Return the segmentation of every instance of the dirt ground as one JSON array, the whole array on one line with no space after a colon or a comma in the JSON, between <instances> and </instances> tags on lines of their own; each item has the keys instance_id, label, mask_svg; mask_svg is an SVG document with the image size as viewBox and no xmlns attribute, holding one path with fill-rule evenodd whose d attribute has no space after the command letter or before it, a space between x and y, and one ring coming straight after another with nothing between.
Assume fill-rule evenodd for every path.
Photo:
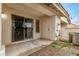
<instances>
[{"instance_id":1,"label":"dirt ground","mask_svg":"<svg viewBox=\"0 0 79 59\"><path fill-rule=\"evenodd\" d=\"M33 53L30 55L28 56L76 56L77 53L79 53L79 50L76 49L71 47L66 47L59 49L48 46L49 47L46 47L38 51Z\"/></svg>"},{"instance_id":2,"label":"dirt ground","mask_svg":"<svg viewBox=\"0 0 79 59\"><path fill-rule=\"evenodd\" d=\"M31 54L30 56L52 56L57 55L61 55L61 53L59 53L59 50L51 47L46 47L38 51Z\"/></svg>"},{"instance_id":3,"label":"dirt ground","mask_svg":"<svg viewBox=\"0 0 79 59\"><path fill-rule=\"evenodd\" d=\"M72 45L74 44L68 44L70 43L63 41L65 42L57 41L56 42L38 51L33 53L30 55L28 56L79 56L79 47L77 46Z\"/></svg>"}]
</instances>

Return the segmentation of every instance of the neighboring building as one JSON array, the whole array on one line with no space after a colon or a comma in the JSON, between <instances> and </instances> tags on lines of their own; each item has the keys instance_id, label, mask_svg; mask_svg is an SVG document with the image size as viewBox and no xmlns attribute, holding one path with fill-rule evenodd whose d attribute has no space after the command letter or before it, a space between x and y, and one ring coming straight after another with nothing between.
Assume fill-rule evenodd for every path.
<instances>
[{"instance_id":1,"label":"neighboring building","mask_svg":"<svg viewBox=\"0 0 79 59\"><path fill-rule=\"evenodd\" d=\"M61 30L61 35L62 39L69 40L71 35L74 33L79 33L79 26L71 23L72 24L69 24Z\"/></svg>"},{"instance_id":2,"label":"neighboring building","mask_svg":"<svg viewBox=\"0 0 79 59\"><path fill-rule=\"evenodd\" d=\"M2 18L2 40L1 44L2 42L1 46L3 46L5 50L3 53L3 54L10 55L17 55L22 52L23 52L30 47L33 49L33 45L31 44L34 43L32 41L40 39L42 40L40 43L44 42L43 40L49 40L53 42L53 41L58 39L60 34L61 28L65 26L70 23L69 16L69 14L67 12L60 3L50 3L36 4L38 3L34 4L28 4L30 3L26 4L27 3L22 4L18 3L19 4L15 3L6 3L2 4L2 13L6 16ZM30 45L28 42L31 42ZM38 45L40 44L38 42L37 46ZM12 45L12 47L8 47L10 46ZM27 45L26 47L27 44L28 43L28 47ZM40 46L38 46L39 49ZM35 43L37 43L36 41Z\"/></svg>"}]
</instances>

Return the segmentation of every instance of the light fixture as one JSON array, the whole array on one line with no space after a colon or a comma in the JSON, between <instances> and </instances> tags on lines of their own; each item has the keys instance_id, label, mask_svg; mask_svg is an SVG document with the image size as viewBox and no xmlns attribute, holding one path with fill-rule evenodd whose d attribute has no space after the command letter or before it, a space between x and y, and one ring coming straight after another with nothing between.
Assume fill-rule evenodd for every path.
<instances>
[{"instance_id":1,"label":"light fixture","mask_svg":"<svg viewBox=\"0 0 79 59\"><path fill-rule=\"evenodd\" d=\"M1 15L2 18L6 18L6 16L3 11Z\"/></svg>"}]
</instances>

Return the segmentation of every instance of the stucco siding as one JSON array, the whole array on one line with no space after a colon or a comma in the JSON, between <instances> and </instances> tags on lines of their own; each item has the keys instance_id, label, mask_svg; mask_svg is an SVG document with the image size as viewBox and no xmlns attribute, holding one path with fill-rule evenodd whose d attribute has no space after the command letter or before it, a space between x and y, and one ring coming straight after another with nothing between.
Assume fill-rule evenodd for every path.
<instances>
[{"instance_id":1,"label":"stucco siding","mask_svg":"<svg viewBox=\"0 0 79 59\"><path fill-rule=\"evenodd\" d=\"M8 44L11 42L11 27L12 29L11 24L11 15L10 14L5 12L6 16L6 18L2 19L2 35L3 43L7 42L5 43Z\"/></svg>"},{"instance_id":2,"label":"stucco siding","mask_svg":"<svg viewBox=\"0 0 79 59\"><path fill-rule=\"evenodd\" d=\"M41 20L41 37L51 39L49 40L54 40L55 38L54 34L55 36L55 17L53 16L51 17L45 17L42 19Z\"/></svg>"}]
</instances>

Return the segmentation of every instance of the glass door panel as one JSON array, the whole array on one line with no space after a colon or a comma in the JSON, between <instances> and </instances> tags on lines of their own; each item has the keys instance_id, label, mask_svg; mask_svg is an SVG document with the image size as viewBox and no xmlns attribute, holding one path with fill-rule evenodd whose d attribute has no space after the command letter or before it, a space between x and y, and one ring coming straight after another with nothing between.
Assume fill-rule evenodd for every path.
<instances>
[{"instance_id":1,"label":"glass door panel","mask_svg":"<svg viewBox=\"0 0 79 59\"><path fill-rule=\"evenodd\" d=\"M25 19L25 25L26 23L25 30L25 39L29 38L33 38L33 20L31 19Z\"/></svg>"},{"instance_id":2,"label":"glass door panel","mask_svg":"<svg viewBox=\"0 0 79 59\"><path fill-rule=\"evenodd\" d=\"M12 22L13 20L12 24L13 25L12 28L13 35L12 33L13 39L12 40L13 42L16 41L24 40L24 35L23 28L24 30L23 25L24 18L19 16L12 15Z\"/></svg>"}]
</instances>

